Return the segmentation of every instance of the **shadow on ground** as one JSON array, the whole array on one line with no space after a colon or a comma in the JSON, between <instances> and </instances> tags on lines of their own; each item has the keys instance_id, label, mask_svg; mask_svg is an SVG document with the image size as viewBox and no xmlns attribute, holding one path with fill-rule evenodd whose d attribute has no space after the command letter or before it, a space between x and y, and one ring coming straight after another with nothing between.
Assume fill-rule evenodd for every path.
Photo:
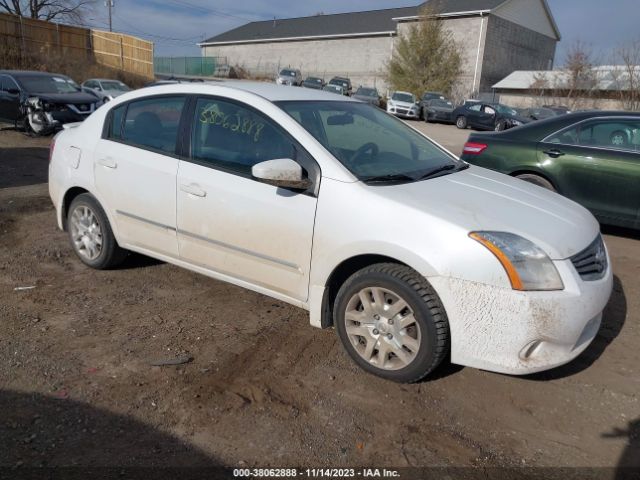
<instances>
[{"instance_id":1,"label":"shadow on ground","mask_svg":"<svg viewBox=\"0 0 640 480\"><path fill-rule=\"evenodd\" d=\"M0 424L0 471L11 469L14 473L9 478L27 478L22 474L42 469L49 472L54 470L67 473L59 478L97 478L88 472L103 473L115 473L114 478L138 478L138 475L122 475L117 472L131 470L138 473L146 473L148 478L200 478L193 475L209 472L208 478L225 478L222 474L218 476L216 460L184 441L131 418L116 414L68 399L44 396L39 394L0 390L0 410L2 417Z\"/></svg>"},{"instance_id":2,"label":"shadow on ground","mask_svg":"<svg viewBox=\"0 0 640 480\"><path fill-rule=\"evenodd\" d=\"M11 187L20 187L48 182L48 160L49 150L45 147L26 147L24 148L0 148L0 189Z\"/></svg>"},{"instance_id":3,"label":"shadow on ground","mask_svg":"<svg viewBox=\"0 0 640 480\"><path fill-rule=\"evenodd\" d=\"M622 331L627 315L627 301L623 285L619 277L614 276L614 282L612 294L609 302L605 308L603 315L602 324L599 333L588 348L577 358L569 364L547 371L532 375L527 376L522 378L537 381L544 381L567 377L574 375L588 368L595 363L620 333Z\"/></svg>"}]
</instances>

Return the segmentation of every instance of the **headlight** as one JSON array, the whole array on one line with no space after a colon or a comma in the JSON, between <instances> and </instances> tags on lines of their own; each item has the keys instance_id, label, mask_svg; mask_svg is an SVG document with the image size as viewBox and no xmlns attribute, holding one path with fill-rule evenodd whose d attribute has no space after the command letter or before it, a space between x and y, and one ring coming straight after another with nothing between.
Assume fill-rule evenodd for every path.
<instances>
[{"instance_id":1,"label":"headlight","mask_svg":"<svg viewBox=\"0 0 640 480\"><path fill-rule=\"evenodd\" d=\"M501 263L507 274L514 290L527 291L539 291L560 290L564 289L563 283L553 263L544 251L530 241L517 235L504 232L471 232L470 237L479 242L492 252Z\"/></svg>"}]
</instances>

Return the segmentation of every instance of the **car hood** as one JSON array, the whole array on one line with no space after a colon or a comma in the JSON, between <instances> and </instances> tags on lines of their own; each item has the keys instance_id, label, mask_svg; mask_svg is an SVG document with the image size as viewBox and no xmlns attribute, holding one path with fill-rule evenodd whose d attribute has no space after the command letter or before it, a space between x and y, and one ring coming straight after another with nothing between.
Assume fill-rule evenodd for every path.
<instances>
[{"instance_id":1,"label":"car hood","mask_svg":"<svg viewBox=\"0 0 640 480\"><path fill-rule=\"evenodd\" d=\"M450 113L454 111L456 109L453 107L442 107L428 106L430 107L426 107L430 110L438 112Z\"/></svg>"},{"instance_id":2,"label":"car hood","mask_svg":"<svg viewBox=\"0 0 640 480\"><path fill-rule=\"evenodd\" d=\"M554 260L566 259L583 250L595 239L599 232L599 224L588 210L567 198L520 180L479 167L472 166L466 170L425 181L376 188L389 199L432 216L440 218L468 231L499 231L517 234L533 242L541 248Z\"/></svg>"},{"instance_id":3,"label":"car hood","mask_svg":"<svg viewBox=\"0 0 640 480\"><path fill-rule=\"evenodd\" d=\"M375 97L371 97L363 95L353 95L352 98L365 102L370 103L378 102L379 100Z\"/></svg>"},{"instance_id":4,"label":"car hood","mask_svg":"<svg viewBox=\"0 0 640 480\"><path fill-rule=\"evenodd\" d=\"M53 103L72 104L76 104L95 103L97 100L96 96L87 93L81 92L75 93L53 94L37 94L37 93L29 95L29 97L36 97L42 100Z\"/></svg>"},{"instance_id":5,"label":"car hood","mask_svg":"<svg viewBox=\"0 0 640 480\"><path fill-rule=\"evenodd\" d=\"M391 103L395 106L407 109L409 109L413 107L417 107L414 103L398 101L394 100L390 100L390 104Z\"/></svg>"}]
</instances>

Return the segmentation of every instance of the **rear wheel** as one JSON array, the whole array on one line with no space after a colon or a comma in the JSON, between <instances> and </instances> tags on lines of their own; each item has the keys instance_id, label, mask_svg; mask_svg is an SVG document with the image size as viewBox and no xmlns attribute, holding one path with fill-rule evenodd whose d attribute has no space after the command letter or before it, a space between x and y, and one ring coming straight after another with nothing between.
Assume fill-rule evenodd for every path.
<instances>
[{"instance_id":1,"label":"rear wheel","mask_svg":"<svg viewBox=\"0 0 640 480\"><path fill-rule=\"evenodd\" d=\"M467 121L466 117L462 116L458 116L456 120L456 124L457 128L462 129L466 129L467 127Z\"/></svg>"},{"instance_id":2,"label":"rear wheel","mask_svg":"<svg viewBox=\"0 0 640 480\"><path fill-rule=\"evenodd\" d=\"M334 306L334 317L338 335L351 358L363 369L373 374L396 382L409 383L418 381L433 371L447 354L449 343L449 328L445 312L437 295L425 278L407 266L395 264L375 264L353 274L340 288Z\"/></svg>"},{"instance_id":3,"label":"rear wheel","mask_svg":"<svg viewBox=\"0 0 640 480\"><path fill-rule=\"evenodd\" d=\"M535 174L520 174L515 177L551 191L556 192L556 190L552 183L543 177Z\"/></svg>"},{"instance_id":4,"label":"rear wheel","mask_svg":"<svg viewBox=\"0 0 640 480\"><path fill-rule=\"evenodd\" d=\"M120 265L127 255L127 251L119 247L113 234L106 214L96 199L91 194L80 194L72 201L69 210L67 220L67 228L71 244L76 254L83 263L95 269L108 269Z\"/></svg>"}]
</instances>

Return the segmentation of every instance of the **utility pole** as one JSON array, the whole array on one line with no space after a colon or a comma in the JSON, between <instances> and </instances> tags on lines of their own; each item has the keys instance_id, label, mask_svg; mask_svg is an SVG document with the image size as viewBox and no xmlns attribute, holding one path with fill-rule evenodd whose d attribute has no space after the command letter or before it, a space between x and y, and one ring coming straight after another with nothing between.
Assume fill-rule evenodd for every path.
<instances>
[{"instance_id":1,"label":"utility pole","mask_svg":"<svg viewBox=\"0 0 640 480\"><path fill-rule=\"evenodd\" d=\"M109 31L112 32L112 8L114 7L114 3L113 0L106 0L104 5L108 7Z\"/></svg>"}]
</instances>

